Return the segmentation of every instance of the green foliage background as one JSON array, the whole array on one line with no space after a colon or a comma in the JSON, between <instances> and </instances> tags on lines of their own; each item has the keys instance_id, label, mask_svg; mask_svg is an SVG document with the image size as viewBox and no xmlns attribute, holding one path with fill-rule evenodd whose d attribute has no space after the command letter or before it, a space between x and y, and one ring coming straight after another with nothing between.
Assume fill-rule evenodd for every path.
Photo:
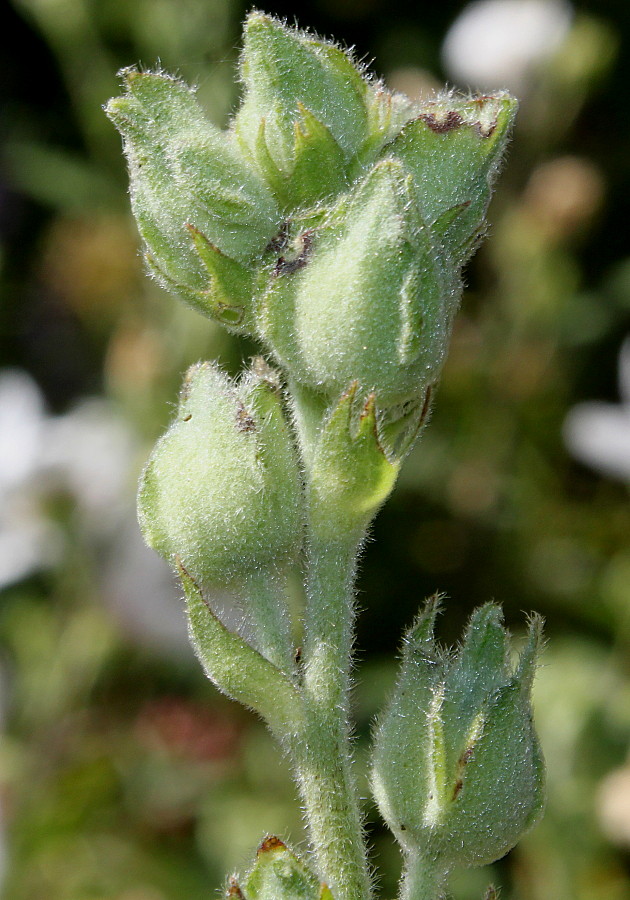
<instances>
[{"instance_id":1,"label":"green foliage background","mask_svg":"<svg viewBox=\"0 0 630 900\"><path fill-rule=\"evenodd\" d=\"M439 589L450 597L441 627L444 641L454 643L471 608L492 598L501 603L515 632L523 629L523 611L536 610L546 616L548 644L536 689L537 720L550 771L547 817L492 873L504 900L620 900L630 894L630 505L625 481L596 473L574 461L562 440L562 424L570 407L588 398L618 402L617 354L630 326L630 250L626 237L630 186L630 130L625 93L630 75L630 9L624 0L576 2L574 24L563 46L538 74L525 100L504 175L490 211L491 234L467 271L468 286L431 424L406 465L395 495L376 521L361 570L356 706L359 762L363 764L371 722L391 684L396 643L424 597ZM4 725L0 743L0 795L6 847L4 895L10 900L195 900L213 895L227 871L245 866L257 841L269 830L300 844L303 828L288 773L262 726L214 692L189 652L142 638L108 599L121 544L85 525L73 492L53 481L36 488L38 513L62 539L55 559L7 585L0 604L0 639ZM101 396L134 437L128 475L128 508L133 502L135 479L152 443L168 422L183 370L199 358L218 358L233 372L253 351L167 297L141 273L119 139L100 108L118 89L114 73L125 64L161 65L195 83L213 121L223 124L235 105L234 67L245 4L221 0L12 0L2 7L0 225L0 366L27 370L43 391L50 415L63 416L85 396ZM384 0L306 0L301 4L268 3L264 9L346 42L396 86L443 82L439 47L464 2L393 4ZM394 895L399 863L393 843L370 807L370 826L385 897ZM453 882L455 900L479 898L490 875L480 870Z\"/></svg>"}]
</instances>

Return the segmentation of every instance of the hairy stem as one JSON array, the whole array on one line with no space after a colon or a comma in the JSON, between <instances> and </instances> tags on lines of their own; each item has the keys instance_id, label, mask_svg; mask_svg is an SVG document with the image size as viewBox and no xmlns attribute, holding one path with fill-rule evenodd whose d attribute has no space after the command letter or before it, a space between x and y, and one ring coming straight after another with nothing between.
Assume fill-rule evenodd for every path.
<instances>
[{"instance_id":1,"label":"hairy stem","mask_svg":"<svg viewBox=\"0 0 630 900\"><path fill-rule=\"evenodd\" d=\"M417 852L409 851L406 855L400 894L400 900L441 900L444 896L441 888L444 882L445 876L442 870L437 868L428 860Z\"/></svg>"},{"instance_id":2,"label":"hairy stem","mask_svg":"<svg viewBox=\"0 0 630 900\"><path fill-rule=\"evenodd\" d=\"M350 670L353 639L354 609L353 591L358 541L339 534L335 540L326 540L317 527L312 525L310 538L303 685L305 700L306 732L295 749L298 776L311 838L316 854L321 876L331 887L336 900L367 900L372 892L356 787L351 765L349 713Z\"/></svg>"}]
</instances>

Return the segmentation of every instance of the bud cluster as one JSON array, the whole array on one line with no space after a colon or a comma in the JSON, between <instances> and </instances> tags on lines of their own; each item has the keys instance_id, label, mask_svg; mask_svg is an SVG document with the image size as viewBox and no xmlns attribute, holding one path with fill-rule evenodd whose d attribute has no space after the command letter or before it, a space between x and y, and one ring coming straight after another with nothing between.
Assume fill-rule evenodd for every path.
<instances>
[{"instance_id":1,"label":"bud cluster","mask_svg":"<svg viewBox=\"0 0 630 900\"><path fill-rule=\"evenodd\" d=\"M159 281L189 303L231 329L257 338L292 380L332 401L357 380L362 396L374 392L379 415L417 401L419 415L428 391L439 376L461 290L460 271L480 235L493 181L515 116L515 101L505 93L466 99L445 94L416 105L366 76L349 54L335 45L286 26L258 11L247 18L240 72L244 90L242 104L226 132L208 123L191 89L168 74L129 70L124 73L125 95L110 102L106 110L123 135L131 176L132 203L144 242L146 263Z\"/></svg>"}]
</instances>

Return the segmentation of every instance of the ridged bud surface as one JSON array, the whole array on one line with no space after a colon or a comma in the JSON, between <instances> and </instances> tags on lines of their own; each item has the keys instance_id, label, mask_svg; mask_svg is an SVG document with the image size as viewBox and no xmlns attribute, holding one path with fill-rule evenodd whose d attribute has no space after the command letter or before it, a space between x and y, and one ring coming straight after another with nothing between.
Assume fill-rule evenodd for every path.
<instances>
[{"instance_id":1,"label":"ridged bud surface","mask_svg":"<svg viewBox=\"0 0 630 900\"><path fill-rule=\"evenodd\" d=\"M445 872L456 866L476 866L490 863L507 853L540 816L544 803L544 767L532 720L530 693L541 637L540 621L532 620L526 645L515 668L510 665L508 636L501 624L501 610L491 603L475 611L461 646L453 656L436 647L433 634L436 605L431 603L406 636L400 673L391 701L379 724L375 738L372 784L381 813L403 847Z\"/></svg>"}]
</instances>

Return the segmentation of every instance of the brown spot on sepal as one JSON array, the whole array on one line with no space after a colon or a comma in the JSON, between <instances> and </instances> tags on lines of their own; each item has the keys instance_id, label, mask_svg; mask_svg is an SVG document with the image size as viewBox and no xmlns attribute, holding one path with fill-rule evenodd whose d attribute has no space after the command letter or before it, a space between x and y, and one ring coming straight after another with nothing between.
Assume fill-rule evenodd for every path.
<instances>
[{"instance_id":1,"label":"brown spot on sepal","mask_svg":"<svg viewBox=\"0 0 630 900\"><path fill-rule=\"evenodd\" d=\"M287 849L285 844L276 835L268 835L260 844L257 851L257 855L267 852L278 850Z\"/></svg>"},{"instance_id":2,"label":"brown spot on sepal","mask_svg":"<svg viewBox=\"0 0 630 900\"><path fill-rule=\"evenodd\" d=\"M300 234L297 240L297 255L288 259L284 256L279 257L273 270L273 276L291 274L306 266L311 252L313 240L313 230L309 229Z\"/></svg>"},{"instance_id":3,"label":"brown spot on sepal","mask_svg":"<svg viewBox=\"0 0 630 900\"><path fill-rule=\"evenodd\" d=\"M418 119L422 121L433 131L439 134L444 134L457 129L464 125L465 121L457 111L453 110L449 110L443 119L439 119L432 113L421 114Z\"/></svg>"},{"instance_id":4,"label":"brown spot on sepal","mask_svg":"<svg viewBox=\"0 0 630 900\"><path fill-rule=\"evenodd\" d=\"M265 249L266 252L279 253L285 249L288 245L289 233L291 223L290 220L285 220L281 225L277 234L273 237L271 239Z\"/></svg>"},{"instance_id":5,"label":"brown spot on sepal","mask_svg":"<svg viewBox=\"0 0 630 900\"><path fill-rule=\"evenodd\" d=\"M473 745L466 748L462 753L458 761L457 767L459 774L456 779L453 791L452 800L455 801L459 795L463 787L464 781L463 774L466 766L472 757L474 752L474 745Z\"/></svg>"},{"instance_id":6,"label":"brown spot on sepal","mask_svg":"<svg viewBox=\"0 0 630 900\"><path fill-rule=\"evenodd\" d=\"M485 138L489 138L493 133L498 125L496 121L489 123L485 128L480 120L474 121L466 120L461 114L454 110L449 110L444 118L438 118L434 113L425 113L420 115L418 119L423 122L434 132L440 134L445 134L465 126L473 128L480 137ZM481 107L485 101L491 98L477 98L474 102Z\"/></svg>"},{"instance_id":7,"label":"brown spot on sepal","mask_svg":"<svg viewBox=\"0 0 630 900\"><path fill-rule=\"evenodd\" d=\"M251 433L256 431L256 423L254 419L241 402L237 401L236 425L238 430L243 433Z\"/></svg>"},{"instance_id":8,"label":"brown spot on sepal","mask_svg":"<svg viewBox=\"0 0 630 900\"><path fill-rule=\"evenodd\" d=\"M421 427L425 422L430 409L434 385L429 385L426 390L425 397L419 420L419 426L417 427Z\"/></svg>"},{"instance_id":9,"label":"brown spot on sepal","mask_svg":"<svg viewBox=\"0 0 630 900\"><path fill-rule=\"evenodd\" d=\"M230 876L228 881L228 885L226 893L227 900L245 900L244 895L242 892L237 880L234 876Z\"/></svg>"}]
</instances>

